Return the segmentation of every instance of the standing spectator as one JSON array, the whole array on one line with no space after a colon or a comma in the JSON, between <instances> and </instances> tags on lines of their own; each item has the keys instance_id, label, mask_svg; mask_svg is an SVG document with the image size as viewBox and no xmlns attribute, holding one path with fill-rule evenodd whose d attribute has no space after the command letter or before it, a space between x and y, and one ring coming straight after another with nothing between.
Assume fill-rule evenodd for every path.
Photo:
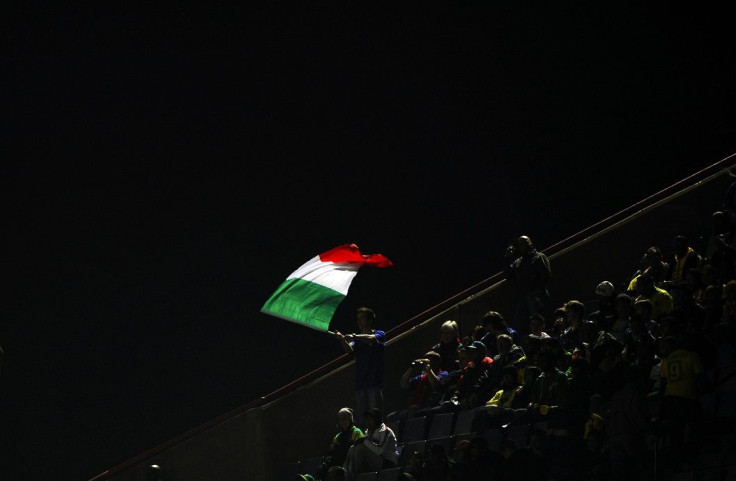
<instances>
[{"instance_id":1,"label":"standing spectator","mask_svg":"<svg viewBox=\"0 0 736 481\"><path fill-rule=\"evenodd\" d=\"M659 247L653 246L648 249L642 259L642 264L643 268L636 273L630 282L627 290L632 292L637 290L638 279L643 275L648 274L656 285L660 285L667 280L670 270L669 264L663 260L663 254Z\"/></svg>"},{"instance_id":2,"label":"standing spectator","mask_svg":"<svg viewBox=\"0 0 736 481\"><path fill-rule=\"evenodd\" d=\"M674 261L670 280L675 283L684 281L687 273L691 269L696 269L700 267L701 257L690 245L686 237L682 235L674 236L672 244L674 255Z\"/></svg>"},{"instance_id":3,"label":"standing spectator","mask_svg":"<svg viewBox=\"0 0 736 481\"><path fill-rule=\"evenodd\" d=\"M526 335L528 328L527 323L531 315L542 311L549 297L549 285L551 278L551 270L550 263L546 255L536 250L530 238L526 236L521 236L516 241L515 248L507 249L507 255L506 260L510 263L507 269L507 277L514 282L517 289L518 299L513 319L512 326L515 330Z\"/></svg>"},{"instance_id":4,"label":"standing spectator","mask_svg":"<svg viewBox=\"0 0 736 481\"><path fill-rule=\"evenodd\" d=\"M337 330L334 335L339 339L345 352L355 355L355 378L356 408L360 416L368 409L374 409L382 410L383 404L384 353L386 336L384 331L374 329L375 313L371 308L361 307L357 309L356 315L359 333L343 335ZM363 426L363 420L358 418L358 424Z\"/></svg>"},{"instance_id":5,"label":"standing spectator","mask_svg":"<svg viewBox=\"0 0 736 481\"><path fill-rule=\"evenodd\" d=\"M437 352L441 357L439 369L450 372L459 368L458 363L457 351L460 344L459 331L457 322L453 320L448 320L441 325L440 332L440 342L432 347L431 351Z\"/></svg>"},{"instance_id":6,"label":"standing spectator","mask_svg":"<svg viewBox=\"0 0 736 481\"><path fill-rule=\"evenodd\" d=\"M377 408L372 408L364 413L367 428L365 437L357 439L348 452L344 466L350 480L354 479L358 473L370 471L377 471L388 468L395 467L398 461L398 453L396 437L393 431L382 422L382 414Z\"/></svg>"}]
</instances>

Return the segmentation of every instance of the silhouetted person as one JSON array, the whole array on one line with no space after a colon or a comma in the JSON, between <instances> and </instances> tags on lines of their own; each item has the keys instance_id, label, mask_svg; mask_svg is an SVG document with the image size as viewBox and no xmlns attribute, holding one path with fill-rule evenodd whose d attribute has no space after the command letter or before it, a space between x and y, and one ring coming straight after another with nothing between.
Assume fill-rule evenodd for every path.
<instances>
[{"instance_id":1,"label":"silhouetted person","mask_svg":"<svg viewBox=\"0 0 736 481\"><path fill-rule=\"evenodd\" d=\"M343 348L346 352L355 356L355 383L357 423L359 426L363 425L362 414L372 407L382 411L383 405L384 353L386 336L384 331L374 329L375 314L372 309L365 307L359 307L356 313L356 317L359 333L343 335L338 330L334 334L340 341Z\"/></svg>"},{"instance_id":2,"label":"silhouetted person","mask_svg":"<svg viewBox=\"0 0 736 481\"><path fill-rule=\"evenodd\" d=\"M516 331L524 335L528 334L528 320L531 315L542 311L549 296L549 285L551 278L551 270L550 263L546 255L536 250L530 238L526 236L520 236L513 247L507 250L506 259L509 264L507 270L507 277L516 285L518 299L513 319L512 326Z\"/></svg>"}]
</instances>

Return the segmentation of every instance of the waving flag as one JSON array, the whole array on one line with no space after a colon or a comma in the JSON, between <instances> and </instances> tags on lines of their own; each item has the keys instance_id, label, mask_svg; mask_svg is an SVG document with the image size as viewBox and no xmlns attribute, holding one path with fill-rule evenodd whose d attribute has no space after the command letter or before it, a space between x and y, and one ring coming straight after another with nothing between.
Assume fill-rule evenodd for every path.
<instances>
[{"instance_id":1,"label":"waving flag","mask_svg":"<svg viewBox=\"0 0 736 481\"><path fill-rule=\"evenodd\" d=\"M334 312L340 303L346 296L351 283L360 268L366 265L378 267L388 267L393 265L391 261L381 254L362 255L355 244L346 244L334 248L311 259L290 275L273 294L264 305L261 312L314 328L323 331L327 331Z\"/></svg>"}]
</instances>

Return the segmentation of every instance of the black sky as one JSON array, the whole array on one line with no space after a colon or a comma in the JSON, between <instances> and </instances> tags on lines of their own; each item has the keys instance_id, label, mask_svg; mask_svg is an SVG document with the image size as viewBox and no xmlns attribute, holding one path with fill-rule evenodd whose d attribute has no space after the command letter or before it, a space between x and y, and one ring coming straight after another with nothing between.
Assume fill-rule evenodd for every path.
<instances>
[{"instance_id":1,"label":"black sky","mask_svg":"<svg viewBox=\"0 0 736 481\"><path fill-rule=\"evenodd\" d=\"M341 243L356 242L365 253L382 252L394 261L395 268L361 272L334 321L337 328L352 329L352 309L361 303L376 307L382 327L390 328L499 270L506 240L527 233L543 248L736 151L734 44L726 27L731 17L725 10L679 10L665 2L595 5L583 2L529 6L506 2L444 6L424 2L387 9L350 2L199 6L183 3L147 9L101 6L79 8L53 2L35 9L22 2L8 6L3 17L3 173L2 177L4 297L0 336L6 359L0 375L0 477L10 479L86 479L299 377L340 354L334 339L259 313L260 306L286 276L309 258Z\"/></svg>"}]
</instances>

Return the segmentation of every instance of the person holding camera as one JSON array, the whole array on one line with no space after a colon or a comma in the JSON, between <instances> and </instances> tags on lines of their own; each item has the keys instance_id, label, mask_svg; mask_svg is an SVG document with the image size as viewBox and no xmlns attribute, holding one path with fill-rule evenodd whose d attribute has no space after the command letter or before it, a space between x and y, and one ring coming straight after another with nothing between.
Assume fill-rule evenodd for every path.
<instances>
[{"instance_id":1,"label":"person holding camera","mask_svg":"<svg viewBox=\"0 0 736 481\"><path fill-rule=\"evenodd\" d=\"M388 415L386 420L393 421L402 421L413 416L414 412L419 409L438 405L442 397L446 380L449 375L447 371L440 368L442 358L438 352L428 351L423 358L412 360L400 379L400 386L404 389L408 389L412 391L408 409L395 412Z\"/></svg>"}]
</instances>

